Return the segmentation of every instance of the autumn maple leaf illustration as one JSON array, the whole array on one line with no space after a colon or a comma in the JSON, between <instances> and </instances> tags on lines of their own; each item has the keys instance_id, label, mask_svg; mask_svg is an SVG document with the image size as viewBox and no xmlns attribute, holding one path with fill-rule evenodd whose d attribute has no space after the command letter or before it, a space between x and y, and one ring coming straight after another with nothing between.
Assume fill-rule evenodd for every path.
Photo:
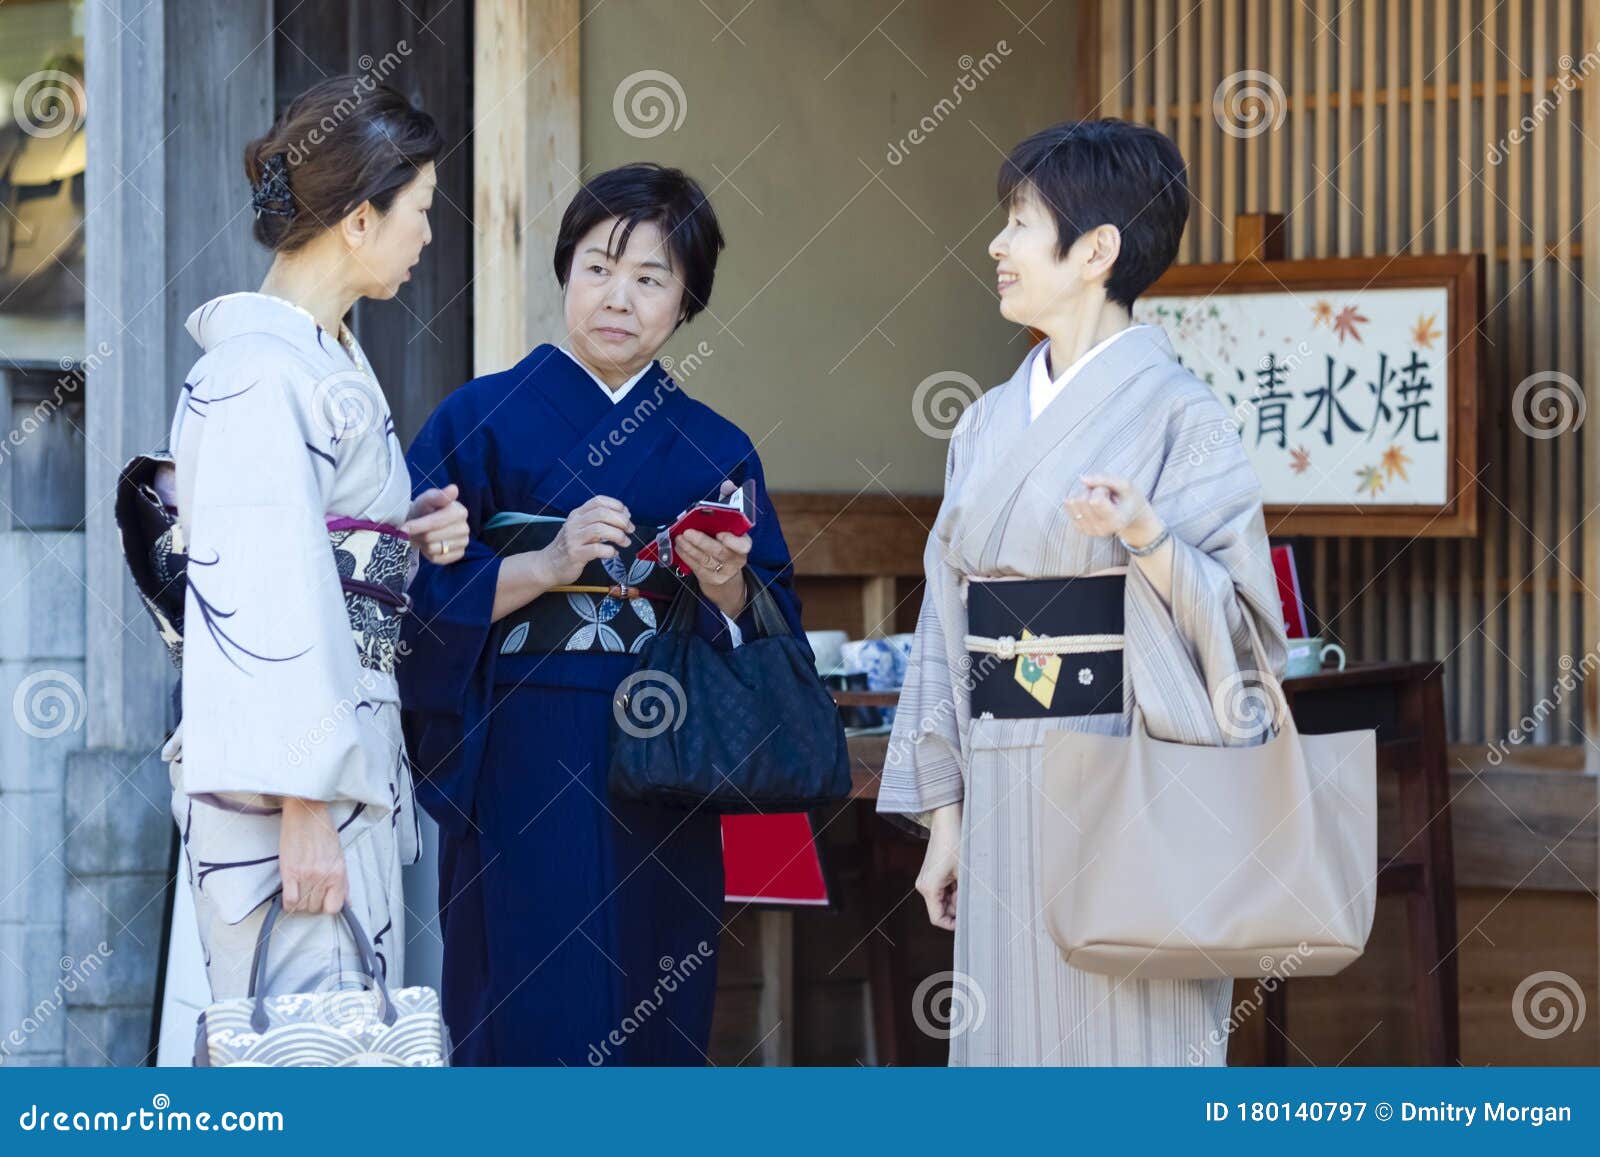
<instances>
[{"instance_id":1,"label":"autumn maple leaf illustration","mask_svg":"<svg viewBox=\"0 0 1600 1157\"><path fill-rule=\"evenodd\" d=\"M1291 450L1289 466L1292 471L1298 474L1303 474L1309 467L1309 451L1302 445Z\"/></svg>"},{"instance_id":2,"label":"autumn maple leaf illustration","mask_svg":"<svg viewBox=\"0 0 1600 1157\"><path fill-rule=\"evenodd\" d=\"M1420 316L1411 333L1412 341L1420 348L1432 349L1434 340L1443 335L1434 326L1437 315Z\"/></svg>"},{"instance_id":3,"label":"autumn maple leaf illustration","mask_svg":"<svg viewBox=\"0 0 1600 1157\"><path fill-rule=\"evenodd\" d=\"M1351 305L1345 307L1339 311L1334 320L1333 325L1334 332L1339 335L1341 343L1347 335L1360 343L1361 337L1356 325L1368 323L1369 319L1359 313L1357 306Z\"/></svg>"},{"instance_id":4,"label":"autumn maple leaf illustration","mask_svg":"<svg viewBox=\"0 0 1600 1157\"><path fill-rule=\"evenodd\" d=\"M1357 469L1358 481L1357 492L1368 491L1374 495L1380 494L1384 487L1384 477L1380 468L1375 466L1367 466Z\"/></svg>"},{"instance_id":5,"label":"autumn maple leaf illustration","mask_svg":"<svg viewBox=\"0 0 1600 1157\"><path fill-rule=\"evenodd\" d=\"M1409 480L1404 468L1411 460L1400 445L1392 445L1382 454L1381 465L1387 478L1391 479L1397 475L1403 480Z\"/></svg>"},{"instance_id":6,"label":"autumn maple leaf illustration","mask_svg":"<svg viewBox=\"0 0 1600 1157\"><path fill-rule=\"evenodd\" d=\"M1312 308L1312 320L1314 326L1331 324L1333 316L1332 306L1326 300L1318 299Z\"/></svg>"}]
</instances>

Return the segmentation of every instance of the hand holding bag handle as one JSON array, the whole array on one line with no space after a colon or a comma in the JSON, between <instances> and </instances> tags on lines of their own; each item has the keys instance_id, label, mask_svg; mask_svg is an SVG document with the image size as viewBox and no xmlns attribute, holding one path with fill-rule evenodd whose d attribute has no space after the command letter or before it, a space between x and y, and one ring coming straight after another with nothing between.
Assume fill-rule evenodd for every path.
<instances>
[{"instance_id":1,"label":"hand holding bag handle","mask_svg":"<svg viewBox=\"0 0 1600 1157\"><path fill-rule=\"evenodd\" d=\"M260 929L251 967L247 997L255 1001L251 1016L251 1028L258 1033L264 1033L271 1026L265 1008L265 982L268 942L277 920L282 913L282 895L275 895L271 900ZM339 914L352 935L363 970L373 979L382 1000L382 1022L391 1027L396 1021L395 1006L378 966L374 950L366 933L347 901Z\"/></svg>"},{"instance_id":2,"label":"hand holding bag handle","mask_svg":"<svg viewBox=\"0 0 1600 1157\"><path fill-rule=\"evenodd\" d=\"M1253 670L1241 670L1240 675L1252 675L1264 689L1271 705L1271 735L1281 734L1293 721L1286 693L1280 681L1269 665L1254 616L1246 609L1243 613L1254 666ZM1149 734L1141 704L1135 696L1132 711L1132 733Z\"/></svg>"}]
</instances>

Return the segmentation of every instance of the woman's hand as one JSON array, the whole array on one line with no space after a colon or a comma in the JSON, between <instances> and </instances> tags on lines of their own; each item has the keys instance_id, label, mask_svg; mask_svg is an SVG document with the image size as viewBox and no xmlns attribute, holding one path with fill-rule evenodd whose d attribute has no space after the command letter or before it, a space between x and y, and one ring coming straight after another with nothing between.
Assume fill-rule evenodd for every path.
<instances>
[{"instance_id":1,"label":"woman's hand","mask_svg":"<svg viewBox=\"0 0 1600 1157\"><path fill-rule=\"evenodd\" d=\"M937 809L932 813L928 846L915 886L924 899L931 924L949 930L954 930L956 923L962 804L954 803Z\"/></svg>"},{"instance_id":2,"label":"woman's hand","mask_svg":"<svg viewBox=\"0 0 1600 1157\"><path fill-rule=\"evenodd\" d=\"M744 578L744 563L752 548L752 540L748 534L737 536L724 531L714 538L700 531L688 530L673 541L674 553L687 564L696 577L703 593L729 618L736 618L744 610L748 595ZM723 480L719 495L725 499L738 488L731 480Z\"/></svg>"},{"instance_id":3,"label":"woman's hand","mask_svg":"<svg viewBox=\"0 0 1600 1157\"><path fill-rule=\"evenodd\" d=\"M619 547L628 546L634 527L628 509L621 501L607 496L596 495L571 512L551 544L535 553L540 556L548 587L567 585L575 582L589 561L617 557Z\"/></svg>"},{"instance_id":4,"label":"woman's hand","mask_svg":"<svg viewBox=\"0 0 1600 1157\"><path fill-rule=\"evenodd\" d=\"M348 879L345 859L338 835L325 802L284 796L281 823L279 861L284 912L336 914L342 910L348 895Z\"/></svg>"},{"instance_id":5,"label":"woman's hand","mask_svg":"<svg viewBox=\"0 0 1600 1157\"><path fill-rule=\"evenodd\" d=\"M1080 475L1081 489L1063 503L1079 532L1096 537L1119 536L1126 545L1140 549L1156 538L1163 528L1163 524L1138 486L1128 479L1110 475Z\"/></svg>"},{"instance_id":6,"label":"woman's hand","mask_svg":"<svg viewBox=\"0 0 1600 1157\"><path fill-rule=\"evenodd\" d=\"M458 500L458 486L451 484L441 489L435 488L422 493L413 501L405 523L400 528L423 556L438 564L457 562L463 558L469 535L467 509Z\"/></svg>"}]
</instances>

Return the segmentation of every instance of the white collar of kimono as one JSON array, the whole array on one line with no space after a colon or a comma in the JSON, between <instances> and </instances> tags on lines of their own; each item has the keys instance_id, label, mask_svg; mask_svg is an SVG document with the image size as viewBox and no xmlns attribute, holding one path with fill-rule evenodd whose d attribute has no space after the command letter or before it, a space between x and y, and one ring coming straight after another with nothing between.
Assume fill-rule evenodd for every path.
<instances>
[{"instance_id":1,"label":"white collar of kimono","mask_svg":"<svg viewBox=\"0 0 1600 1157\"><path fill-rule=\"evenodd\" d=\"M197 343L207 350L231 334L243 332L277 332L287 337L294 335L292 329L286 329L280 324L281 310L289 311L311 324L313 334L323 328L311 312L286 299L256 291L240 291L219 296L191 311L185 327ZM341 320L336 338L359 371L375 380L375 376L359 344L346 324Z\"/></svg>"},{"instance_id":2,"label":"white collar of kimono","mask_svg":"<svg viewBox=\"0 0 1600 1157\"><path fill-rule=\"evenodd\" d=\"M615 390L610 387L569 350L564 347L559 348L581 368L612 402L619 403L645 375L654 363L648 364Z\"/></svg>"},{"instance_id":3,"label":"white collar of kimono","mask_svg":"<svg viewBox=\"0 0 1600 1157\"><path fill-rule=\"evenodd\" d=\"M1135 324L1118 331L1100 342L1079 357L1052 381L1049 376L1048 352L1050 347L1049 339L1045 340L1036 352L1030 371L1028 392L1029 398L1030 421L1035 420L1087 363L1123 336L1136 330L1153 328L1144 324Z\"/></svg>"}]
</instances>

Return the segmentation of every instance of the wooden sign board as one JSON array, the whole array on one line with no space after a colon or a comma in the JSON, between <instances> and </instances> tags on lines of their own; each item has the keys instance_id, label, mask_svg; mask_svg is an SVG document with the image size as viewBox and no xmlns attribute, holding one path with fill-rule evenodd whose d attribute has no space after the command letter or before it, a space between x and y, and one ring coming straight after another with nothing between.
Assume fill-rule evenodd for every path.
<instances>
[{"instance_id":1,"label":"wooden sign board","mask_svg":"<svg viewBox=\"0 0 1600 1157\"><path fill-rule=\"evenodd\" d=\"M1274 535L1461 537L1477 534L1478 412L1478 328L1482 310L1482 257L1472 254L1202 264L1172 267L1134 306L1134 320L1162 325L1185 366L1208 383L1233 416L1262 482L1268 532Z\"/></svg>"}]
</instances>

